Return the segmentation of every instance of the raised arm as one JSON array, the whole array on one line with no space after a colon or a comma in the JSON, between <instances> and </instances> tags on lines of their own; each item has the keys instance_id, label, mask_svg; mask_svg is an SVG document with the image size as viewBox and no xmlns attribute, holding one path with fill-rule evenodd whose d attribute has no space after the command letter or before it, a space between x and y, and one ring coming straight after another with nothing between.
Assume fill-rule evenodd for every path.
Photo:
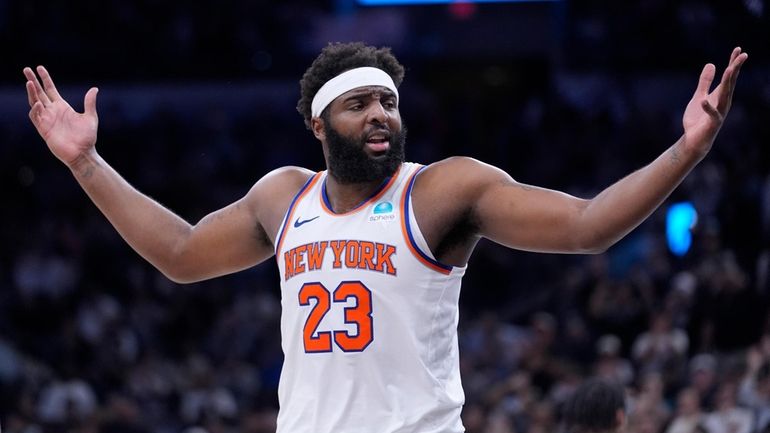
<instances>
[{"instance_id":1,"label":"raised arm","mask_svg":"<svg viewBox=\"0 0 770 433\"><path fill-rule=\"evenodd\" d=\"M96 108L97 88L90 89L85 96L85 113L77 113L59 94L48 72L41 66L36 69L40 80L30 68L25 68L26 85L30 107L30 118L52 153L66 165L87 194L132 248L172 280L179 282L192 282L241 270L269 258L273 253L271 234L278 228L282 206L288 207L288 202L309 174L300 169L282 169L267 175L254 186L244 198L205 217L195 225L190 224L134 188L99 156L95 147L98 123Z\"/></svg>"},{"instance_id":2,"label":"raised arm","mask_svg":"<svg viewBox=\"0 0 770 433\"><path fill-rule=\"evenodd\" d=\"M714 65L709 64L704 67L696 90L684 113L683 122L684 132L680 139L650 164L615 183L592 199L581 199L560 192L519 184L503 171L474 160L464 159L443 162L449 173L463 173L462 186L455 188L460 202L469 203L468 219L480 235L514 248L546 252L581 252L588 253L604 251L644 221L670 194L698 162L708 153L730 107L738 73L748 56L736 47L719 84L709 92L715 73Z\"/></svg>"}]
</instances>

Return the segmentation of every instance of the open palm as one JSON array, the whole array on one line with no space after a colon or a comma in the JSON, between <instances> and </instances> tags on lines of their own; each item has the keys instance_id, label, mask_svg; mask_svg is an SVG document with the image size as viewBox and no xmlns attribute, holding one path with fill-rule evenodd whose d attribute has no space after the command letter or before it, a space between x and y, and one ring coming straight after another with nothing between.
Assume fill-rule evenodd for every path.
<instances>
[{"instance_id":1,"label":"open palm","mask_svg":"<svg viewBox=\"0 0 770 433\"><path fill-rule=\"evenodd\" d=\"M29 116L40 135L44 139L52 153L65 164L69 165L76 161L79 157L93 149L97 138L98 118L96 111L96 100L97 88L91 88L86 94L84 103L85 113L77 113L59 94L47 70L43 66L38 66L37 71L40 81L31 68L24 68L24 74L27 79L26 87L30 108Z\"/></svg>"},{"instance_id":2,"label":"open palm","mask_svg":"<svg viewBox=\"0 0 770 433\"><path fill-rule=\"evenodd\" d=\"M695 150L704 154L710 150L712 144L730 109L737 79L741 67L749 55L741 52L741 48L737 47L732 51L729 63L722 76L720 83L710 93L709 91L715 75L715 65L707 64L702 71L696 91L686 108L683 117L683 124L686 144Z\"/></svg>"}]
</instances>

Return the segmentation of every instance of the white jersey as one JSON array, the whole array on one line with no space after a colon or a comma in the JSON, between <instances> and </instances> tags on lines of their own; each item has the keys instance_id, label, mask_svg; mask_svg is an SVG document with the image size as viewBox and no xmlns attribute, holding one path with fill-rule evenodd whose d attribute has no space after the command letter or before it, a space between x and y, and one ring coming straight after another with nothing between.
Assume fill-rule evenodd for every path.
<instances>
[{"instance_id":1,"label":"white jersey","mask_svg":"<svg viewBox=\"0 0 770 433\"><path fill-rule=\"evenodd\" d=\"M422 166L406 162L368 200L349 212L337 214L331 210L325 190L326 172L316 173L291 202L277 238L276 256L281 278L282 312L281 322L282 346L285 357L278 393L279 397L278 433L455 433L464 431L460 417L464 396L460 381L457 333L460 282L466 268L443 265L433 258L413 216L410 195L415 178Z\"/></svg>"}]
</instances>

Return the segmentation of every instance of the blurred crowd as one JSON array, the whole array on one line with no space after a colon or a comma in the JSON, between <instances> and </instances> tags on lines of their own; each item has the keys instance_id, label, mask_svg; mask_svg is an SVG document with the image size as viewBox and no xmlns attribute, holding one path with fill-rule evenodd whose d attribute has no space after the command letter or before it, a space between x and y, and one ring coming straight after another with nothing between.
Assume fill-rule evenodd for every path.
<instances>
[{"instance_id":1,"label":"blurred crowd","mask_svg":"<svg viewBox=\"0 0 770 433\"><path fill-rule=\"evenodd\" d=\"M704 62L715 62L720 72L738 38L751 56L740 78L734 106L712 152L654 216L609 251L592 257L519 253L482 240L463 283L459 339L466 404L463 417L468 433L545 433L558 431L560 406L580 382L591 375L612 378L628 387L628 433L770 433L770 122L770 68L767 47L767 12L763 0L706 3L692 0L683 4L659 1L604 8L584 2L564 10L548 5L565 35L540 55L451 59L431 32L438 26L410 30L421 42L410 48L401 40L407 71L400 107L408 129L407 159L423 163L458 154L473 156L505 169L518 180L588 197L663 151L681 134L681 116ZM18 102L20 115L4 113L0 121L0 177L5 198L0 229L0 424L10 433L274 433L281 358L279 334L280 296L274 261L235 275L189 285L172 284L128 248L27 124L24 93L4 92L2 98ZM118 38L118 51L129 51L135 42L149 59L136 69L122 68L119 60L101 66L99 152L134 185L191 222L241 197L262 174L285 163L323 169L321 151L294 109L302 66L291 63L306 57L305 26L314 14L329 18L335 8L299 3L296 17L277 6L254 23L248 20L263 6L259 1L211 14L195 8L186 12L142 2L120 8L111 2L111 16L69 40L36 35L29 43L37 61L81 55L68 48L112 22L129 33L146 6L165 33L131 41ZM665 239L665 210L671 202L689 200L699 212L691 250L681 257L670 253ZM0 23L17 30L39 10L72 17L92 4L0 2ZM206 86L168 82L201 50L216 59L186 76L188 81L203 78ZM76 106L82 96L67 88L78 68L59 61L65 74L59 88ZM483 22L486 10L480 6L437 20ZM403 10L364 13L377 23L403 23ZM647 41L634 36L641 26L661 26ZM714 44L699 44L701 30L723 36ZM156 40L174 52L173 58L151 51ZM415 8L418 18L436 10ZM109 82L108 67L114 67L117 79ZM133 76L146 84L124 84ZM300 53L283 59L277 51ZM28 59L17 51L10 59ZM76 83L91 79L83 72Z\"/></svg>"}]
</instances>

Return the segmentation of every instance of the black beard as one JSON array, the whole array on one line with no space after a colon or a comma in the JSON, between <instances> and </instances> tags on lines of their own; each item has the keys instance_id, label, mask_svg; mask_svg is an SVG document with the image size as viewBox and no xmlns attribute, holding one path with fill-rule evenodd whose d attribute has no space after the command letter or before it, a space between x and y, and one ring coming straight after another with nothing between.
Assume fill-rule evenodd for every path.
<instances>
[{"instance_id":1,"label":"black beard","mask_svg":"<svg viewBox=\"0 0 770 433\"><path fill-rule=\"evenodd\" d=\"M347 184L371 182L391 177L405 160L404 151L407 128L403 125L399 131L391 133L389 140L390 146L385 154L375 157L370 157L365 151L367 137L371 130L356 138L345 137L338 133L327 119L324 119L326 124L326 136L328 148L328 167L332 176L341 183ZM384 126L376 130L388 130Z\"/></svg>"}]
</instances>

